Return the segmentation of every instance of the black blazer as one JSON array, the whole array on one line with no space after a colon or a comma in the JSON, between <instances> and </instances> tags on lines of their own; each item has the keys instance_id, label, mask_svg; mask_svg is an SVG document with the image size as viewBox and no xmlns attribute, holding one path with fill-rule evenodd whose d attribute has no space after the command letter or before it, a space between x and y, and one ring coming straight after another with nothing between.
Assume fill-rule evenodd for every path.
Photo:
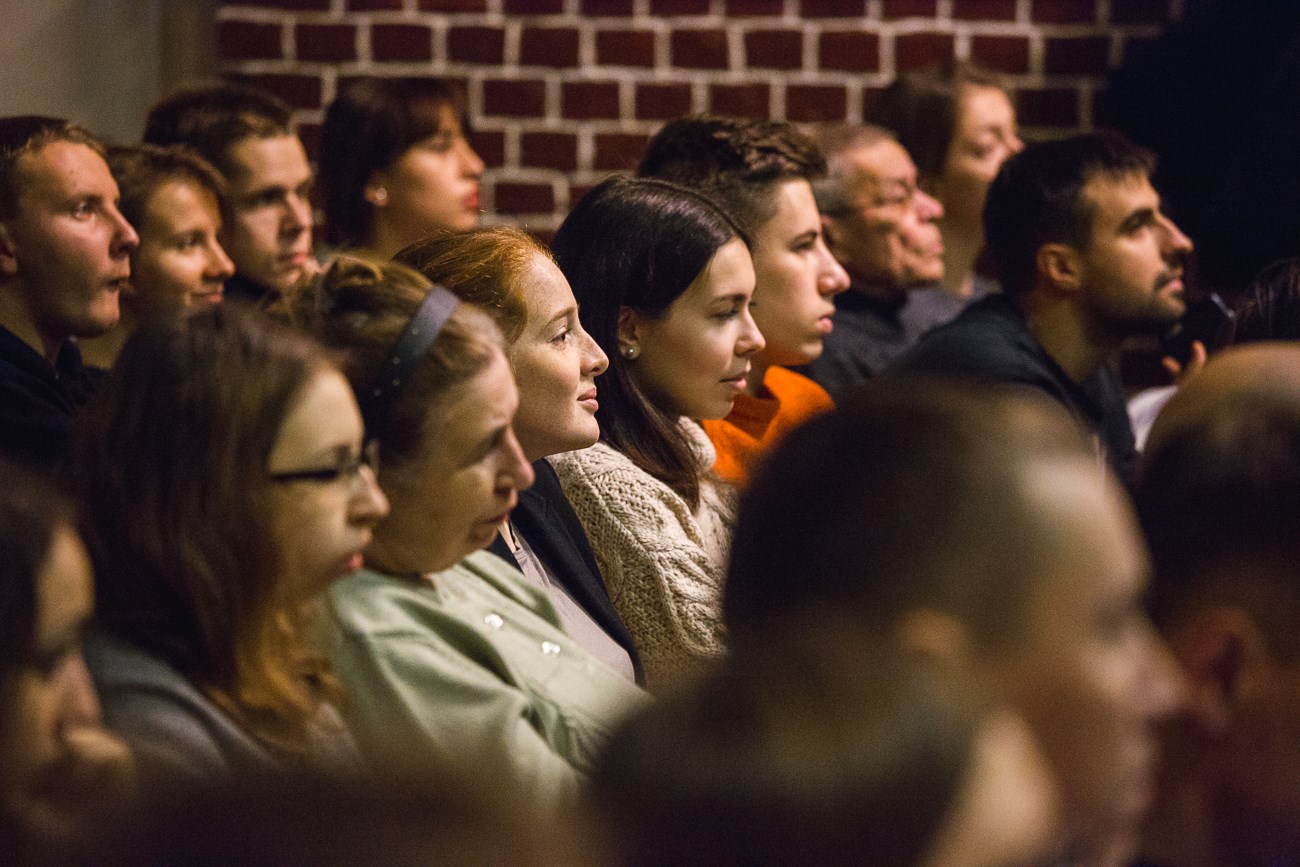
<instances>
[{"instance_id":1,"label":"black blazer","mask_svg":"<svg viewBox=\"0 0 1300 867\"><path fill-rule=\"evenodd\" d=\"M538 558L570 595L612 639L625 649L630 656L638 683L644 683L644 674L639 656L628 632L612 603L581 523L564 493L555 471L544 458L532 463L536 478L532 487L520 493L518 504L511 517L517 530L527 541ZM516 568L518 563L503 537L499 533L487 549Z\"/></svg>"}]
</instances>

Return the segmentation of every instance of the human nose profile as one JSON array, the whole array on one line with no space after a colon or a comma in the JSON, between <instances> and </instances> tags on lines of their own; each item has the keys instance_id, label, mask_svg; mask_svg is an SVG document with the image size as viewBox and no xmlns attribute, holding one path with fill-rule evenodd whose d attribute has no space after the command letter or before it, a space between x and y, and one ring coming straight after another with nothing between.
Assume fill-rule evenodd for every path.
<instances>
[{"instance_id":1,"label":"human nose profile","mask_svg":"<svg viewBox=\"0 0 1300 867\"><path fill-rule=\"evenodd\" d=\"M915 191L914 207L919 218L925 221L934 221L940 219L944 216L944 207L937 199L919 189Z\"/></svg>"},{"instance_id":2,"label":"human nose profile","mask_svg":"<svg viewBox=\"0 0 1300 867\"><path fill-rule=\"evenodd\" d=\"M850 283L850 279L845 269L831 253L824 240L819 238L818 242L820 261L820 270L818 276L818 289L821 295L833 296L848 289Z\"/></svg>"},{"instance_id":3,"label":"human nose profile","mask_svg":"<svg viewBox=\"0 0 1300 867\"><path fill-rule=\"evenodd\" d=\"M578 332L583 354L583 373L594 378L604 373L608 368L608 358L597 342L578 325Z\"/></svg>"},{"instance_id":4,"label":"human nose profile","mask_svg":"<svg viewBox=\"0 0 1300 867\"><path fill-rule=\"evenodd\" d=\"M110 218L113 222L112 252L115 257L127 256L139 246L140 240L137 232L116 206L110 206Z\"/></svg>"},{"instance_id":5,"label":"human nose profile","mask_svg":"<svg viewBox=\"0 0 1300 867\"><path fill-rule=\"evenodd\" d=\"M531 465L528 461L512 427L508 433L506 443L509 454L509 463L505 471L505 476L514 490L525 490L531 487L535 479L535 474Z\"/></svg>"},{"instance_id":6,"label":"human nose profile","mask_svg":"<svg viewBox=\"0 0 1300 867\"><path fill-rule=\"evenodd\" d=\"M761 351L766 345L764 337L756 324L747 305L742 313L741 320L742 330L737 339L735 353L739 357L746 357Z\"/></svg>"},{"instance_id":7,"label":"human nose profile","mask_svg":"<svg viewBox=\"0 0 1300 867\"><path fill-rule=\"evenodd\" d=\"M364 526L372 526L389 513L389 502L378 483L375 470L366 464L358 467L357 478L361 480L360 484L353 488L350 517L354 523Z\"/></svg>"}]
</instances>

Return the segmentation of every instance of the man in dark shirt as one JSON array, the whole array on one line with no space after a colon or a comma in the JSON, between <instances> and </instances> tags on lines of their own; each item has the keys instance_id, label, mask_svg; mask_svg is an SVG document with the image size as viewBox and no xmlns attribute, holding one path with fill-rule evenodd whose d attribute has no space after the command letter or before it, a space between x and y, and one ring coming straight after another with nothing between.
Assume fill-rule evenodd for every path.
<instances>
[{"instance_id":1,"label":"man in dark shirt","mask_svg":"<svg viewBox=\"0 0 1300 867\"><path fill-rule=\"evenodd\" d=\"M1186 310L1182 269L1193 244L1161 210L1160 199L1150 182L1155 156L1117 134L1102 132L1032 145L1006 162L990 188L984 212L986 242L1000 273L1004 293L975 303L951 323L929 333L890 369L1028 386L1060 402L1095 435L1099 450L1124 480L1130 481L1136 454L1122 388L1109 366L1124 340L1140 333L1158 333L1176 322Z\"/></svg>"},{"instance_id":2,"label":"man in dark shirt","mask_svg":"<svg viewBox=\"0 0 1300 867\"><path fill-rule=\"evenodd\" d=\"M89 398L96 374L83 367L78 347L69 338L95 336L110 330L119 319L119 294L130 278L129 254L139 244L137 234L118 209L119 192L98 141L78 126L53 118L22 116L0 118L0 455L50 470L63 452L71 416Z\"/></svg>"},{"instance_id":3,"label":"man in dark shirt","mask_svg":"<svg viewBox=\"0 0 1300 867\"><path fill-rule=\"evenodd\" d=\"M188 86L162 99L150 110L144 134L145 143L167 146L181 144L194 148L224 175L229 185L231 213L223 228L221 242L237 269L225 285L226 298L256 304L267 302L319 268L312 254L312 210L309 196L314 178L303 145L296 133L290 107L274 95L249 86L222 82Z\"/></svg>"},{"instance_id":4,"label":"man in dark shirt","mask_svg":"<svg viewBox=\"0 0 1300 867\"><path fill-rule=\"evenodd\" d=\"M826 177L814 181L814 193L821 212L827 246L850 276L850 288L835 298L834 330L825 338L822 354L804 370L837 400L881 370L912 344L917 336L906 327L899 314L911 290L936 283L943 275L943 242L936 222L943 214L942 205L917 187L917 170L906 150L883 128L866 125L825 128L818 139L829 165Z\"/></svg>"}]
</instances>

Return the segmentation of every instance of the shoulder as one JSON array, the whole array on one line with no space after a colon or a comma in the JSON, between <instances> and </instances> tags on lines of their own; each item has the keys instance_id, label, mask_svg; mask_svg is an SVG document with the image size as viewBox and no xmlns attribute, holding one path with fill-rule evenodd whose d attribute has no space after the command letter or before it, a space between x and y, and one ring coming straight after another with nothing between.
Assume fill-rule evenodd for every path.
<instances>
[{"instance_id":1,"label":"shoulder","mask_svg":"<svg viewBox=\"0 0 1300 867\"><path fill-rule=\"evenodd\" d=\"M1039 366L1040 348L1023 320L1010 304L1000 297L993 297L970 306L951 322L929 332L892 367L893 371L947 373L995 379L1019 380Z\"/></svg>"},{"instance_id":2,"label":"shoulder","mask_svg":"<svg viewBox=\"0 0 1300 867\"><path fill-rule=\"evenodd\" d=\"M804 415L832 409L834 405L829 393L809 377L783 367L776 366L769 368L765 382L768 388L781 402L781 414L786 415L793 413Z\"/></svg>"},{"instance_id":3,"label":"shoulder","mask_svg":"<svg viewBox=\"0 0 1300 867\"><path fill-rule=\"evenodd\" d=\"M271 757L193 684L161 660L104 634L91 634L85 641L86 661L93 677L107 724L131 744L147 774L213 780L229 776L239 768L271 765Z\"/></svg>"}]
</instances>

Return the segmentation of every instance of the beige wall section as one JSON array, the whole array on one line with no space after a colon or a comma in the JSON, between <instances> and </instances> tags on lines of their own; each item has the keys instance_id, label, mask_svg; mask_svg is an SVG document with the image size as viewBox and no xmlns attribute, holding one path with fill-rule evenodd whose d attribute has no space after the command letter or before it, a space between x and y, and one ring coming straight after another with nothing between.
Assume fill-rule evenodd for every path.
<instances>
[{"instance_id":1,"label":"beige wall section","mask_svg":"<svg viewBox=\"0 0 1300 867\"><path fill-rule=\"evenodd\" d=\"M139 140L147 107L161 94L183 80L215 71L215 3L208 0L0 0L0 116L32 113L69 117L114 142L128 143Z\"/></svg>"}]
</instances>

